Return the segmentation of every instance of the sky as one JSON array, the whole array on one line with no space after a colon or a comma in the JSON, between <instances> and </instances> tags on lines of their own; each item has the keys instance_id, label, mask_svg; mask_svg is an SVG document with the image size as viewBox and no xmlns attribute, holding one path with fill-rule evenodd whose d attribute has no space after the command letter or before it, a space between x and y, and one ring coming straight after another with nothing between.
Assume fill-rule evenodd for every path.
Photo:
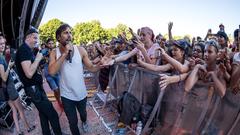
<instances>
[{"instance_id":1,"label":"sky","mask_svg":"<svg viewBox=\"0 0 240 135\"><path fill-rule=\"evenodd\" d=\"M41 24L43 24L54 18L57 18L64 22L69 24L73 27L77 23L90 21L95 20L99 20L103 28L114 28L120 23L124 24L132 28L136 32L138 28L147 26L153 29L156 36L159 33L166 34L168 30L168 24L170 21L173 22L173 27L172 31L173 35L179 35L183 36L187 34L194 36L200 36L204 38L209 28L211 28L213 33L216 33L219 29L219 24L224 24L226 33L233 35L234 30L239 27L240 23L240 16L236 14L240 12L240 0L48 0L48 2Z\"/></svg>"}]
</instances>

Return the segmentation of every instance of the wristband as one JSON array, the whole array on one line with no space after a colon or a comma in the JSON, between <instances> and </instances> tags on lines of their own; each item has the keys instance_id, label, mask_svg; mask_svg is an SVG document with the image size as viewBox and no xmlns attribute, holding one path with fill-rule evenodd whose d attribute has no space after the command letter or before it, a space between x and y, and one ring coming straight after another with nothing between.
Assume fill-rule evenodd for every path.
<instances>
[{"instance_id":1,"label":"wristband","mask_svg":"<svg viewBox=\"0 0 240 135\"><path fill-rule=\"evenodd\" d=\"M40 61L40 59L35 59L35 61Z\"/></svg>"},{"instance_id":2,"label":"wristband","mask_svg":"<svg viewBox=\"0 0 240 135\"><path fill-rule=\"evenodd\" d=\"M117 63L116 62L116 59L114 57L113 59L113 64Z\"/></svg>"}]
</instances>

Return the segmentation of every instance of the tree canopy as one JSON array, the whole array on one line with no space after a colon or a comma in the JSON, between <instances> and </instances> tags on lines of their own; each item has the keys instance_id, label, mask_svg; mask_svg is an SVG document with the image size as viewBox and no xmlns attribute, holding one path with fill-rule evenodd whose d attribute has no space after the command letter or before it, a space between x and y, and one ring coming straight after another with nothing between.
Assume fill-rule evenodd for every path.
<instances>
[{"instance_id":1,"label":"tree canopy","mask_svg":"<svg viewBox=\"0 0 240 135\"><path fill-rule=\"evenodd\" d=\"M102 41L107 40L107 36L108 37L105 29L103 28L102 27L99 21L94 20L90 22L77 23L73 28L73 32L74 42L76 44L80 44L84 43L84 44L95 41L96 40L100 40Z\"/></svg>"},{"instance_id":2,"label":"tree canopy","mask_svg":"<svg viewBox=\"0 0 240 135\"><path fill-rule=\"evenodd\" d=\"M131 35L128 29L128 28L129 27L124 24L119 24L114 28L103 28L98 20L91 20L93 21L77 23L73 28L73 43L77 45L84 44L92 43L94 41L98 40L102 42L106 42L111 40L113 36L114 37L117 37L120 33L125 32L126 34L127 39L131 38ZM56 42L55 34L56 30L63 22L60 20L55 18L55 19L50 20L46 23L40 26L39 30L40 32L40 39L42 42L46 42L47 39L50 38L54 39ZM181 36L175 36L177 35L173 36L174 40L184 38ZM166 38L168 37L166 33L164 36ZM189 35L186 36L190 37Z\"/></svg>"},{"instance_id":3,"label":"tree canopy","mask_svg":"<svg viewBox=\"0 0 240 135\"><path fill-rule=\"evenodd\" d=\"M121 32L125 32L127 36L128 39L129 37L130 39L131 35L128 30L128 26L127 26L123 24L118 24L115 28L111 28L107 29L102 27L100 22L97 20L93 20L93 21L77 23L73 28L73 43L77 45L90 43L94 41L99 40L102 42L110 41L112 38L113 37L117 37ZM44 24L39 28L40 34L40 39L43 43L44 42L49 38L53 38L56 42L55 33L56 29L62 24L64 23L58 19L53 19Z\"/></svg>"},{"instance_id":4,"label":"tree canopy","mask_svg":"<svg viewBox=\"0 0 240 135\"><path fill-rule=\"evenodd\" d=\"M47 39L50 38L54 39L56 42L55 33L58 27L62 24L64 23L58 19L54 18L56 19L49 20L46 24L41 25L39 29L40 35L40 39L42 42L46 42Z\"/></svg>"}]
</instances>

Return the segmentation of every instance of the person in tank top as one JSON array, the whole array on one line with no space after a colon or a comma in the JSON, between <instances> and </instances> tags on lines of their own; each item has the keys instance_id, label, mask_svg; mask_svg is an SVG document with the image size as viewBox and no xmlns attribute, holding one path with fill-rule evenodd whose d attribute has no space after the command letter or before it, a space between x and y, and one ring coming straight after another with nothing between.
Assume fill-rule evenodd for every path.
<instances>
[{"instance_id":1,"label":"person in tank top","mask_svg":"<svg viewBox=\"0 0 240 135\"><path fill-rule=\"evenodd\" d=\"M87 110L86 112L87 94L86 87L84 82L83 73L83 64L90 72L96 72L101 68L100 64L95 65L91 62L89 58L86 50L82 47L71 44L72 39L72 35L71 28L68 24L62 24L56 31L56 38L59 43L59 47L52 51L50 55L49 69L49 74L53 75L59 72L60 79L59 86L60 90L60 94L64 110L68 119L70 127L71 133L74 135L80 135L78 125L78 121L76 109L78 110L82 123L83 132L87 132L88 128L87 121Z\"/></svg>"}]
</instances>

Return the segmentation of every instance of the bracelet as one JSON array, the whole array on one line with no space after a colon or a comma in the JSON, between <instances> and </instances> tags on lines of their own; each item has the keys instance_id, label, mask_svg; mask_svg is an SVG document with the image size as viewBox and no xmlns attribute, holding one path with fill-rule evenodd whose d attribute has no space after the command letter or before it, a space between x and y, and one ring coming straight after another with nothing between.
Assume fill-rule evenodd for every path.
<instances>
[{"instance_id":1,"label":"bracelet","mask_svg":"<svg viewBox=\"0 0 240 135\"><path fill-rule=\"evenodd\" d=\"M35 59L35 61L40 61L40 59Z\"/></svg>"},{"instance_id":2,"label":"bracelet","mask_svg":"<svg viewBox=\"0 0 240 135\"><path fill-rule=\"evenodd\" d=\"M116 59L114 57L113 59L113 64L117 63L116 62Z\"/></svg>"}]
</instances>

